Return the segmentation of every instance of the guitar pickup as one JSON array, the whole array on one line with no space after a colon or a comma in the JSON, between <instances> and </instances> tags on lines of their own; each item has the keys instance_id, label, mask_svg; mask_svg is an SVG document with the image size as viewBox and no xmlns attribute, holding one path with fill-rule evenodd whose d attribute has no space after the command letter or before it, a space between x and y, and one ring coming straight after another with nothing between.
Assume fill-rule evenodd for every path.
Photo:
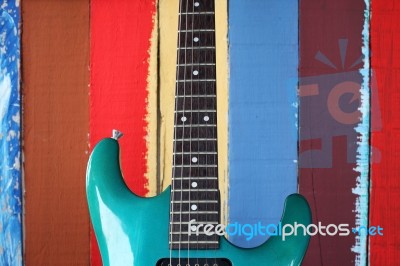
<instances>
[{"instance_id":1,"label":"guitar pickup","mask_svg":"<svg viewBox=\"0 0 400 266\"><path fill-rule=\"evenodd\" d=\"M160 259L157 263L156 266L232 266L232 264L228 259L222 258L188 258L190 259L184 258L179 259L177 258L162 258L164 259Z\"/></svg>"}]
</instances>

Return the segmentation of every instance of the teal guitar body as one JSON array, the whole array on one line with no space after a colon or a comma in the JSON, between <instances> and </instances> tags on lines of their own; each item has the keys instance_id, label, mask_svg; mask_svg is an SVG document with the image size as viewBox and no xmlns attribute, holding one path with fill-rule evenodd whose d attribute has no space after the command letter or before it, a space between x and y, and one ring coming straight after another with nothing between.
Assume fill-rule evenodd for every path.
<instances>
[{"instance_id":1,"label":"teal guitar body","mask_svg":"<svg viewBox=\"0 0 400 266\"><path fill-rule=\"evenodd\" d=\"M218 177L217 112L216 64L215 9L215 0L179 0L178 31L174 120L174 136L170 143L173 148L173 158L171 176L171 186L157 197L143 198L134 195L125 184L120 167L120 150L118 140L121 135L118 131L113 131L113 137L100 141L94 149L89 159L86 180L87 199L91 218L104 265L121 266L233 266L300 265L307 249L310 237L302 231L284 238L277 232L284 231L285 225L294 227L296 223L307 227L311 222L311 213L308 203L301 195L293 194L288 196L282 209L281 228L269 233L274 235L259 247L248 249L236 247L225 239L220 222L220 198ZM215 228L214 235L206 229Z\"/></svg>"},{"instance_id":2,"label":"teal guitar body","mask_svg":"<svg viewBox=\"0 0 400 266\"><path fill-rule=\"evenodd\" d=\"M169 264L158 264L162 258L182 258L181 266L189 265L193 266L216 265L251 266L282 265L300 265L307 249L309 237L302 234L289 236L284 240L279 236L270 237L263 245L250 249L243 249L235 246L228 242L224 237L220 237L219 249L209 250L170 250L169 239L170 204L170 188L158 196L151 198L142 198L133 194L124 183L120 168L119 158L120 154L118 141L112 138L108 138L101 141L93 150L88 165L86 181L87 197L90 215L104 265L125 266L123 265L146 266L167 265ZM301 195L291 194L286 200L281 221L282 225L298 223L308 226L311 222L311 215L308 203ZM205 263L182 263L187 258L195 259L207 258ZM221 258L228 260L230 264L221 264L214 259ZM180 265L172 263L173 266Z\"/></svg>"}]
</instances>

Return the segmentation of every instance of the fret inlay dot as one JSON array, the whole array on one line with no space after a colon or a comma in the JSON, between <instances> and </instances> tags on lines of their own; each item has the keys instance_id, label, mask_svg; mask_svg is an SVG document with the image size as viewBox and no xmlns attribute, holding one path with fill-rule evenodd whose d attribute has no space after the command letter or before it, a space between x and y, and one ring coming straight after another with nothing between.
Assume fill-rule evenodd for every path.
<instances>
[{"instance_id":1,"label":"fret inlay dot","mask_svg":"<svg viewBox=\"0 0 400 266\"><path fill-rule=\"evenodd\" d=\"M196 69L194 72L193 70L193 75L197 76L199 73L198 69L197 71Z\"/></svg>"},{"instance_id":2,"label":"fret inlay dot","mask_svg":"<svg viewBox=\"0 0 400 266\"><path fill-rule=\"evenodd\" d=\"M196 7L198 7L200 5L199 2L195 2L194 5Z\"/></svg>"},{"instance_id":3,"label":"fret inlay dot","mask_svg":"<svg viewBox=\"0 0 400 266\"><path fill-rule=\"evenodd\" d=\"M181 119L182 122L186 122L187 120L188 119L184 116L182 116Z\"/></svg>"},{"instance_id":4,"label":"fret inlay dot","mask_svg":"<svg viewBox=\"0 0 400 266\"><path fill-rule=\"evenodd\" d=\"M194 42L198 42L199 40L199 38L198 37L194 37L194 40L193 38Z\"/></svg>"},{"instance_id":5,"label":"fret inlay dot","mask_svg":"<svg viewBox=\"0 0 400 266\"><path fill-rule=\"evenodd\" d=\"M191 208L193 211L197 210L197 205L193 204L191 207Z\"/></svg>"},{"instance_id":6,"label":"fret inlay dot","mask_svg":"<svg viewBox=\"0 0 400 266\"><path fill-rule=\"evenodd\" d=\"M204 119L204 121L208 122L209 120L209 116L206 116L202 119Z\"/></svg>"},{"instance_id":7,"label":"fret inlay dot","mask_svg":"<svg viewBox=\"0 0 400 266\"><path fill-rule=\"evenodd\" d=\"M192 160L193 163L197 163L198 160L197 157L193 157Z\"/></svg>"},{"instance_id":8,"label":"fret inlay dot","mask_svg":"<svg viewBox=\"0 0 400 266\"><path fill-rule=\"evenodd\" d=\"M196 183L198 182L192 182L192 184L191 184L193 188L196 188L198 184Z\"/></svg>"}]
</instances>

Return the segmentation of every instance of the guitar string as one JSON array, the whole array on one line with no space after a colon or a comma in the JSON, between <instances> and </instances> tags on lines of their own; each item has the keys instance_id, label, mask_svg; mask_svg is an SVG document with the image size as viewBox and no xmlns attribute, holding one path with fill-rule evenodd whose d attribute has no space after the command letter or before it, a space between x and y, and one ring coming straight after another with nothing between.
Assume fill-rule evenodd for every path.
<instances>
[{"instance_id":1,"label":"guitar string","mask_svg":"<svg viewBox=\"0 0 400 266\"><path fill-rule=\"evenodd\" d=\"M188 190L189 194L188 205L188 221L191 221L191 189L192 167L192 146L191 148L192 143L192 139L193 117L193 87L194 69L193 65L194 58L193 49L191 49L191 55L190 88L190 109L191 113L190 118L190 126L189 149L189 167ZM193 36L194 24L194 5L193 0L191 0L192 4L192 11L191 32ZM187 240L187 255L188 259L187 264L189 264L190 254L190 237L188 233ZM187 37L189 34L186 30L185 37L186 35L185 42L185 48L187 48ZM188 14L186 14L186 23L187 23L188 23ZM187 2L187 5L189 5L189 2ZM185 62L185 65L187 65L187 62ZM186 29L188 25L186 24L186 25ZM183 144L182 146L182 151L183 149ZM185 74L186 76L186 72L185 70ZM197 157L198 159L199 161L199 157Z\"/></svg>"},{"instance_id":2,"label":"guitar string","mask_svg":"<svg viewBox=\"0 0 400 266\"><path fill-rule=\"evenodd\" d=\"M185 64L183 74L184 74L183 87L184 94L183 97L183 108L182 112L184 116L185 115L184 111L186 107L186 77L187 49L185 49ZM189 220L190 222L191 206L190 202L191 180L191 163L192 161L190 157L189 164L189 210ZM192 124L190 124L189 129L190 129L189 144L190 150L189 154L192 155L192 136L191 132L192 128ZM180 213L180 233L182 228L182 190L181 190ZM180 254L181 248L181 233L179 239L179 250L178 252L179 264L181 264L181 258ZM177 75L179 78L180 68L180 50L179 48L178 57L178 62ZM208 147L206 142L206 176L208 176L208 168L207 164L208 158L208 153L207 155ZM186 23L185 46L187 43L187 37L188 33L187 29L188 25L188 16L186 15ZM208 100L206 94L207 96L207 84L205 87L205 109L207 109L207 104ZM173 181L173 195L171 203L172 203L172 212L174 209L174 187L175 185ZM183 167L181 167L181 189L183 188ZM192 41L193 43L194 11L193 9L192 24ZM183 155L184 144L182 140L182 148L181 161L183 166ZM193 95L193 76L191 80L191 91L192 97ZM183 124L182 129L182 138L184 138L185 124ZM193 49L192 50L192 67L191 72L193 75ZM176 113L175 118L175 123L177 126L178 113ZM188 240L188 263L190 258L189 253L189 237ZM172 262L172 247L170 253L170 265ZM191 98L191 110L193 110L193 97ZM198 110L198 122L200 122L200 113ZM200 93L200 81L198 81L198 89ZM188 2L186 2L186 14L188 9ZM179 33L178 43L181 44L180 38L181 38ZM176 111L178 106L177 99L175 106ZM191 112L191 121L193 121L193 112ZM171 241L172 239L173 225L172 224L171 237ZM207 52L205 52L205 60L207 60ZM206 137L207 139L208 131L206 126ZM181 25L181 15L178 23ZM215 129L213 129L213 138L215 135ZM182 0L180 6L180 10L182 10ZM200 103L200 96L198 99L198 106ZM200 136L200 129L198 126L198 133ZM215 71L215 67L212 67L212 72ZM173 149L176 150L176 141ZM212 87L214 90L214 82L211 82L213 86ZM206 203L206 209L208 209L208 203ZM198 65L198 72L200 69L200 65ZM175 167L173 175L175 178ZM207 187L209 181L206 179ZM210 56L215 60L215 56ZM207 70L205 70L205 75L207 75ZM175 140L176 140L176 129L175 131ZM177 83L177 92L179 91ZM199 147L199 139L198 141L198 149ZM214 170L214 177L215 175L215 167ZM213 121L217 119L214 117ZM207 120L205 124L208 124ZM215 259L215 265L216 263L216 257ZM213 39L211 38L211 39L213 43ZM208 116L208 113L205 114ZM198 158L199 159L199 153Z\"/></svg>"},{"instance_id":3,"label":"guitar string","mask_svg":"<svg viewBox=\"0 0 400 266\"><path fill-rule=\"evenodd\" d=\"M194 46L193 42L194 34L194 25L195 21L194 16L195 12L194 8L194 4L192 1L192 37L192 47ZM193 99L194 101L193 92L193 77L192 75L191 84L191 107L193 111ZM201 93L200 92L200 82L201 81L197 80L198 88L198 94L199 94L196 98L198 102L198 106L200 107L200 98ZM194 49L190 49L192 50L192 67L191 71L193 74L194 68ZM189 221L191 220L191 199L189 195ZM200 124L200 108L198 108L197 113L197 124ZM204 98L205 104L205 109L207 109L207 97L206 86L205 88L205 94ZM191 185L192 179L191 172L190 170L189 185L188 183L189 189L189 194L191 190ZM200 74L200 55L198 54L199 58L197 66L198 75ZM189 143L189 147L190 153L192 156L192 141L190 136ZM197 157L199 161L200 156L199 149L199 139L198 144ZM193 126L194 115L192 111L191 122L191 127ZM196 248L198 251L198 237L196 234ZM190 249L188 245L188 262L190 258ZM200 135L200 129L197 125L197 131ZM207 60L207 53L205 53L205 63ZM207 71L205 71L205 79L207 79ZM197 199L197 206L199 206L199 199ZM198 10L197 14L199 15L202 13ZM208 133L206 129L206 138ZM188 236L188 242L189 244L190 240ZM197 185L197 193L199 189ZM198 219L198 211L196 216ZM208 148L206 146L206 153ZM207 258L206 259L206 263L208 263ZM188 230L192 230L189 227ZM205 157L207 158L207 153ZM198 264L198 257L197 262ZM200 27L200 22L199 25ZM199 166L198 169L199 171ZM206 205L207 207L207 202Z\"/></svg>"},{"instance_id":4,"label":"guitar string","mask_svg":"<svg viewBox=\"0 0 400 266\"><path fill-rule=\"evenodd\" d=\"M197 95L198 105L197 120L197 124L199 125L201 120L200 119L200 102L199 97L201 89L200 85L200 81L197 81L197 90L198 88ZM197 203L198 209L197 207L198 211L200 207L199 200L199 182L197 182L197 187L196 185L197 191ZM200 128L198 127L197 131L198 133L198 137L199 137L197 141L198 145L197 146L198 157L200 158L199 150L200 148L199 142L200 134ZM199 38L197 42L200 47L200 43L202 42L202 36L200 36L200 32L198 30L196 33L196 37ZM196 232L196 251L200 250L199 249L199 236L197 233L197 229ZM198 61L198 68L200 72L200 50L195 50L197 51ZM200 28L199 18L200 14L200 11L198 11L197 19L198 27ZM194 41L195 35L194 37L194 32L192 32L192 41L193 45L191 46L194 46ZM198 171L197 175L199 178L200 174L200 168L199 166L197 167ZM199 218L199 212L197 212L196 219L198 222ZM198 255L196 260L197 264L199 264L199 260ZM193 5L194 7L194 2ZM194 14L194 9L193 12ZM194 50L193 48L192 51Z\"/></svg>"},{"instance_id":5,"label":"guitar string","mask_svg":"<svg viewBox=\"0 0 400 266\"><path fill-rule=\"evenodd\" d=\"M204 82L204 86L200 86L200 82L198 82L199 86L199 96L200 94L200 87L204 87L204 110L212 109L213 108L208 108L209 100L207 96L215 93L214 88L215 81L210 81L211 85L209 88L207 82L208 81ZM208 142L205 140L205 146L204 151L205 149L205 176L208 177L209 175L209 158L208 154L209 150ZM204 119L206 115L208 118L213 114L204 111L204 116L202 117L204 121L206 126L204 127L205 131L205 139L208 139L209 136L208 127L210 119L206 120ZM211 55L208 56L208 52L207 49L204 53L204 61L206 64L209 56L211 61L216 60L212 54L212 49L211 51ZM211 41L211 46L214 47L214 52L215 50L213 38L216 36L211 33L211 38L205 34L207 38L203 36L206 41L206 45L208 46L207 41ZM205 246L206 248L206 253L210 254L214 253L215 257L214 263L216 266L216 250L213 252L209 250L209 246L206 240ZM206 218L204 220L208 221L208 216L209 204L207 201L205 204L205 214ZM204 66L204 79L207 80L208 70L207 66ZM210 181L207 177L205 180L206 186L204 187L209 188L210 186L210 182L216 182L214 181ZM212 71L211 72L211 78L215 78L213 71L215 70L215 66L211 66ZM214 257L209 255L205 257L206 261L206 265L208 265L208 258ZM198 124L200 124L201 118L199 111L198 116ZM200 103L201 96L197 99L200 107ZM211 93L207 94L207 89L211 89ZM215 169L214 167L213 177L216 177L215 173ZM212 197L213 202L215 202L214 193ZM211 161L210 164L216 164ZM202 24L207 26L207 23ZM211 126L212 126L215 123L211 123ZM213 138L214 136L214 128L213 131ZM215 111L214 116L217 115ZM207 240L206 236L203 237ZM216 157L216 155L210 155ZM201 48L198 52L200 53ZM201 145L198 145L198 149L199 147ZM207 195L209 195L207 192L206 191ZM200 68L200 64L198 67ZM212 121L214 122L214 118ZM214 210L214 206L212 209ZM212 152L213 150L209 151ZM207 199L210 197L208 196ZM198 250L198 243L197 248ZM215 163L216 162L214 158ZM200 11L199 14L200 16Z\"/></svg>"},{"instance_id":6,"label":"guitar string","mask_svg":"<svg viewBox=\"0 0 400 266\"><path fill-rule=\"evenodd\" d=\"M180 194L179 223L180 230L179 231L179 238L178 259L178 264L181 265L181 259L182 237L182 211L183 183L184 155L183 146L182 144L181 159L181 164L180 189ZM185 112L186 106L186 86L187 78L186 80L187 62L188 61L187 54L187 49L183 49L185 50L185 57L184 61L185 63L183 69L183 77L184 91L182 111L183 116L187 115ZM188 16L187 16L189 4L189 0L186 0L185 21L185 47L187 42L188 24ZM182 139L184 139L186 125L185 121L182 121ZM191 126L189 126L189 142L191 139ZM189 160L190 164L189 165L189 174L191 170L191 160ZM190 204L190 197L189 199L189 206ZM177 97L177 102L179 101ZM190 180L190 173L189 178Z\"/></svg>"},{"instance_id":7,"label":"guitar string","mask_svg":"<svg viewBox=\"0 0 400 266\"><path fill-rule=\"evenodd\" d=\"M211 47L215 47L210 53L210 58L215 65L211 66L211 75L214 81L212 81L210 86L212 91L215 96L211 102L211 104L214 103L213 107L215 110L214 114L209 121L211 123L212 133L212 139L217 139L215 135L215 131L217 130L217 124L216 120L217 116L217 100L216 79L216 72L215 74L216 66L216 49L215 40L216 36L215 31L211 34ZM212 161L211 164L217 166L218 166L218 160L217 145L218 141L215 141L212 146L212 151L215 150L216 154L211 156ZM211 218L214 213L216 204L219 202L214 196L218 193L212 192L211 193L213 201L211 205ZM214 8L211 9L214 13L213 21L210 23L214 22L214 30L215 30L215 1L210 1ZM218 177L218 172L216 172L216 167L212 167L212 177ZM212 179L211 182L213 188L218 188L217 184L218 180ZM214 254L214 256L210 256L211 258L214 257L214 265L216 265L216 249L213 250L215 251L211 251L210 254ZM206 97L205 103L208 110L208 98ZM207 187L211 186L208 183L209 181L207 180ZM217 238L214 234L212 238ZM206 147L206 148L208 152L208 147ZM205 122L208 124L208 121ZM208 133L208 129L206 132Z\"/></svg>"},{"instance_id":8,"label":"guitar string","mask_svg":"<svg viewBox=\"0 0 400 266\"><path fill-rule=\"evenodd\" d=\"M208 177L208 153L207 155L208 149L207 145L206 143L205 152L206 152L205 157L205 176ZM204 121L206 125L205 128L205 138L207 141L208 137L208 121ZM205 214L206 218L205 217L204 221L208 222L208 216L207 218L208 208L208 202L206 202ZM207 81L204 82L204 87L205 95L207 94L207 89L208 85ZM206 250L206 254L209 253L207 241L207 236L205 236L206 241L205 246ZM205 50L204 55L204 62L207 62L207 50ZM206 184L205 188L209 188L209 179L207 178L205 182ZM204 102L205 106L204 107L205 110L207 110L207 98L205 97ZM205 116L208 116L211 115L206 112L204 112L203 121ZM209 255L207 255L206 258L206 265L208 265L208 259ZM207 71L205 71L205 80L208 80L207 79ZM207 191L207 197L205 198L209 199Z\"/></svg>"},{"instance_id":9,"label":"guitar string","mask_svg":"<svg viewBox=\"0 0 400 266\"><path fill-rule=\"evenodd\" d=\"M208 153L209 151L208 143L206 140L205 145L205 176L208 177L209 175L209 171L210 167L207 165L215 163L209 161L210 158ZM207 89L211 88L213 87L209 85L207 81L204 84L204 110L213 109L208 107L209 101L207 95ZM210 119L206 120L204 119L207 115L208 119L212 114L212 113L205 112L203 118L205 125L204 130L205 128L205 138L208 139L209 135L209 123ZM210 248L209 243L207 243L207 236L204 236L206 240L205 246L206 250L205 252L210 254L206 256L206 265L208 265L208 259L212 253L209 249ZM208 55L209 51L205 49L204 54L204 62L208 63L208 58L212 60L213 59L212 54L212 49L210 57ZM209 223L208 209L209 211L209 204L210 203L206 202L205 207L205 221ZM208 67L204 65L204 70L205 80L207 80L208 73ZM206 184L205 188L210 188L210 180L207 178L205 182ZM213 34L211 32L211 38L205 34L208 38L203 38L208 41L211 39L211 47L212 43ZM211 191L207 192L207 199L209 199ZM203 25L209 26L206 22ZM214 84L214 81L210 81L211 84ZM212 74L210 78L215 78ZM206 41L206 46L209 46ZM213 66L210 67L213 69ZM216 176L212 175L214 177Z\"/></svg>"},{"instance_id":10,"label":"guitar string","mask_svg":"<svg viewBox=\"0 0 400 266\"><path fill-rule=\"evenodd\" d=\"M214 15L213 19L214 27L214 32L212 40L212 45L214 48L214 52L213 59L215 64L212 69L213 73L213 76L215 80L212 84L213 90L215 94L214 102L214 107L216 111L211 123L215 125L213 129L213 139L216 139L215 144L215 153L214 157L216 168L213 168L214 174L212 176L219 177L218 168L218 129L217 125L218 121L217 116L218 112L217 111L218 106L217 101L218 97L217 96L217 78L216 67L217 63L216 54L217 49L216 48L216 18L215 5L215 1L212 2L213 6ZM220 204L219 193L219 178L214 181L214 185L217 189L217 191L214 195L216 203L212 206L212 210L217 212L217 223L220 223L220 216L219 218L220 213L218 204ZM217 249L214 249L214 265L217 265L216 257L217 253ZM216 236L217 239L220 240L219 236Z\"/></svg>"},{"instance_id":11,"label":"guitar string","mask_svg":"<svg viewBox=\"0 0 400 266\"><path fill-rule=\"evenodd\" d=\"M202 37L199 30L196 35L198 35L199 40L198 41L198 45L199 47L203 46L201 44L203 41L203 35ZM199 250L199 238L200 238L199 234L196 238L196 249ZM198 52L198 56L199 58L198 63L199 61L198 67L200 70L200 64L201 52L199 48ZM201 118L200 112L198 112L197 117L197 124L200 124ZM199 80L198 83L198 95L201 95L201 85ZM198 18L198 22L200 21L200 10L199 10L197 18ZM199 108L198 108L200 111L200 100L198 97L198 101ZM198 168L198 176L200 176L200 168ZM199 190L200 182L199 182L197 186L197 190ZM200 147L199 142L200 142L198 139L198 149L197 147L198 151ZM198 134L200 137L200 128L198 128ZM207 63L206 58L204 59L204 63ZM200 27L200 23L197 24L199 24L199 29ZM199 216L200 215L197 215L197 219ZM206 79L207 79L206 75L205 78ZM199 196L197 197L200 198ZM197 262L198 264L198 259ZM198 194L199 195L199 191Z\"/></svg>"},{"instance_id":12,"label":"guitar string","mask_svg":"<svg viewBox=\"0 0 400 266\"><path fill-rule=\"evenodd\" d=\"M172 191L171 195L170 220L170 253L169 264L172 265L172 259L173 241L174 225L173 221L174 213L175 207L174 209L175 201L175 186L176 166L177 168L176 159L176 155L174 155L174 160L173 164L174 164L172 176ZM176 85L176 90L175 95L179 95L179 81L178 83L179 77L180 62L181 54L181 50L182 49L178 49L177 56ZM174 128L174 146L173 150L175 154L177 151L177 128ZM182 4L183 0L179 0L179 14L181 14L183 10L182 9ZM174 119L174 125L177 125L178 117L178 112L176 112ZM178 47L180 48L181 40L181 35L178 31ZM179 101L175 100L175 111L179 110L178 109L178 102ZM181 23L181 15L179 15L179 30ZM182 134L182 140L184 137ZM181 167L181 171L184 169ZM184 92L185 94L185 87Z\"/></svg>"}]
</instances>

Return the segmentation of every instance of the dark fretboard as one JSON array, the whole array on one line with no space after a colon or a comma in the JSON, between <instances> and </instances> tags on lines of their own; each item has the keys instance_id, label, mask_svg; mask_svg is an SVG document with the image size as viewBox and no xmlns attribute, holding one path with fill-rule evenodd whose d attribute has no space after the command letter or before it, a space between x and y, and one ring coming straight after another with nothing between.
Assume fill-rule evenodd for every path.
<instances>
[{"instance_id":1,"label":"dark fretboard","mask_svg":"<svg viewBox=\"0 0 400 266\"><path fill-rule=\"evenodd\" d=\"M170 248L175 249L215 249L219 247L219 235L207 236L202 229L198 237L194 231L189 237L189 221L195 220L194 224L219 224L219 200L218 177L217 141L216 84L215 27L214 0L180 0L177 58L177 76L176 80L174 138L173 170L170 217Z\"/></svg>"}]
</instances>

